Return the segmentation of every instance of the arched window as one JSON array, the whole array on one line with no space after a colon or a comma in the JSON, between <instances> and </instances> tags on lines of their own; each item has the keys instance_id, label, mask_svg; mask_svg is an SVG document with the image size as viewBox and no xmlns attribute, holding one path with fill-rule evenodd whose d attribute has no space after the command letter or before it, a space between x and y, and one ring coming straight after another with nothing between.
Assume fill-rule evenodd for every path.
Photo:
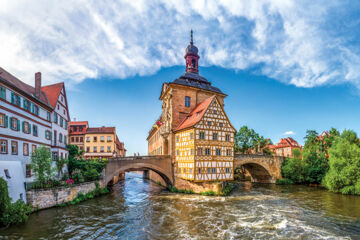
<instances>
[{"instance_id":1,"label":"arched window","mask_svg":"<svg viewBox=\"0 0 360 240\"><path fill-rule=\"evenodd\" d=\"M192 68L195 68L196 66L196 60L194 59L191 60L192 66Z\"/></svg>"}]
</instances>

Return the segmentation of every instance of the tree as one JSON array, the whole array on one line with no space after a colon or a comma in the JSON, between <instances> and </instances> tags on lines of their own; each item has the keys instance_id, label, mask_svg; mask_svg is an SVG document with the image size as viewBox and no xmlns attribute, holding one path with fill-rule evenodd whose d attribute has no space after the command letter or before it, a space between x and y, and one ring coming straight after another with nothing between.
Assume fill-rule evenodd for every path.
<instances>
[{"instance_id":1,"label":"tree","mask_svg":"<svg viewBox=\"0 0 360 240\"><path fill-rule=\"evenodd\" d=\"M329 150L329 170L325 176L323 180L323 185L329 190L335 192L339 192L343 194L356 194L360 195L360 145L356 133L350 130L344 130L340 137L337 138Z\"/></svg>"},{"instance_id":2,"label":"tree","mask_svg":"<svg viewBox=\"0 0 360 240\"><path fill-rule=\"evenodd\" d=\"M300 149L294 149L293 148L292 153L293 158L297 159L301 159L302 157L302 155Z\"/></svg>"},{"instance_id":3,"label":"tree","mask_svg":"<svg viewBox=\"0 0 360 240\"><path fill-rule=\"evenodd\" d=\"M61 158L56 161L56 167L58 175L58 177L62 176L63 172L64 165L65 166L68 162L68 160L64 158L61 157Z\"/></svg>"},{"instance_id":4,"label":"tree","mask_svg":"<svg viewBox=\"0 0 360 240\"><path fill-rule=\"evenodd\" d=\"M268 140L256 133L254 129L250 129L246 126L242 126L235 134L235 152L246 153L248 153L249 149L253 149L257 152L265 146L268 142Z\"/></svg>"},{"instance_id":5,"label":"tree","mask_svg":"<svg viewBox=\"0 0 360 240\"><path fill-rule=\"evenodd\" d=\"M31 156L31 167L37 179L40 183L44 183L51 178L53 173L52 164L51 153L49 149L44 146L40 146L42 147L37 148Z\"/></svg>"},{"instance_id":6,"label":"tree","mask_svg":"<svg viewBox=\"0 0 360 240\"><path fill-rule=\"evenodd\" d=\"M340 133L336 129L332 128L329 132L329 135L325 135L324 137L319 137L318 133L314 130L307 130L305 140L305 145L302 153L298 150L294 149L293 154L294 159L290 159L284 162L282 166L282 176L291 180L296 183L314 183L318 184L322 182L322 180L329 169L328 160L328 150Z\"/></svg>"}]
</instances>

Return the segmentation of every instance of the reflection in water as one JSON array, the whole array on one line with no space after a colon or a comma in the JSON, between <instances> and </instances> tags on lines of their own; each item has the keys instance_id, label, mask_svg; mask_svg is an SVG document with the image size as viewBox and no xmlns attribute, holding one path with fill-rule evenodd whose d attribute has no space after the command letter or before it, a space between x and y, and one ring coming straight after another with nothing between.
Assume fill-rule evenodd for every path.
<instances>
[{"instance_id":1,"label":"reflection in water","mask_svg":"<svg viewBox=\"0 0 360 240\"><path fill-rule=\"evenodd\" d=\"M239 188L227 197L209 197L194 195L171 194L155 184L142 179L140 174L128 173L125 180L115 185L111 194L84 202L78 205L41 211L32 215L26 224L14 227L0 231L0 239L17 239L21 237L28 239L61 239L65 238L80 239L254 239L331 239L335 238L352 239L360 239L360 197L352 196L346 196L330 193L319 188L300 186L253 185L248 182L239 184Z\"/></svg>"}]
</instances>

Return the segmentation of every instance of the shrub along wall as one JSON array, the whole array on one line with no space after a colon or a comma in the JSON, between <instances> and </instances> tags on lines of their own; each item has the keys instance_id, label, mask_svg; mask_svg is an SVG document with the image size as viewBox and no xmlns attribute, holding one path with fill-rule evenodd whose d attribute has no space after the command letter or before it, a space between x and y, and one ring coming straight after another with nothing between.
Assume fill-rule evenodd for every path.
<instances>
[{"instance_id":1,"label":"shrub along wall","mask_svg":"<svg viewBox=\"0 0 360 240\"><path fill-rule=\"evenodd\" d=\"M101 181L96 181L78 184L74 185L70 187L60 187L52 189L33 189L26 192L27 201L33 208L38 209L43 209L53 207L57 205L61 205L61 204L69 202L73 200L81 193L86 194L95 190L96 188L96 182L99 182L100 187L104 187L103 181L99 180Z\"/></svg>"}]
</instances>

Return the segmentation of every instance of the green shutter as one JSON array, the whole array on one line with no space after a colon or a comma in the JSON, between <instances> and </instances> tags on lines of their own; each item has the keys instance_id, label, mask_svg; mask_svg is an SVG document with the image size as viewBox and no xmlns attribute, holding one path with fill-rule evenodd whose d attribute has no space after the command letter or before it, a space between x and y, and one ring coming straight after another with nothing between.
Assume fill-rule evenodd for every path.
<instances>
[{"instance_id":1,"label":"green shutter","mask_svg":"<svg viewBox=\"0 0 360 240\"><path fill-rule=\"evenodd\" d=\"M10 117L10 129L13 129L12 122L13 117Z\"/></svg>"},{"instance_id":2,"label":"green shutter","mask_svg":"<svg viewBox=\"0 0 360 240\"><path fill-rule=\"evenodd\" d=\"M49 131L50 140L52 140L52 133L53 132Z\"/></svg>"},{"instance_id":3,"label":"green shutter","mask_svg":"<svg viewBox=\"0 0 360 240\"><path fill-rule=\"evenodd\" d=\"M8 126L8 116L5 116L5 128L9 127Z\"/></svg>"},{"instance_id":4,"label":"green shutter","mask_svg":"<svg viewBox=\"0 0 360 240\"><path fill-rule=\"evenodd\" d=\"M32 127L30 123L29 122L28 128L29 132L27 133L31 134L31 127Z\"/></svg>"},{"instance_id":5,"label":"green shutter","mask_svg":"<svg viewBox=\"0 0 360 240\"><path fill-rule=\"evenodd\" d=\"M25 122L23 120L22 125L22 132L25 133Z\"/></svg>"},{"instance_id":6,"label":"green shutter","mask_svg":"<svg viewBox=\"0 0 360 240\"><path fill-rule=\"evenodd\" d=\"M11 92L11 103L14 104L14 98L15 96L13 92Z\"/></svg>"},{"instance_id":7,"label":"green shutter","mask_svg":"<svg viewBox=\"0 0 360 240\"><path fill-rule=\"evenodd\" d=\"M20 131L20 120L17 120L17 131Z\"/></svg>"}]
</instances>

